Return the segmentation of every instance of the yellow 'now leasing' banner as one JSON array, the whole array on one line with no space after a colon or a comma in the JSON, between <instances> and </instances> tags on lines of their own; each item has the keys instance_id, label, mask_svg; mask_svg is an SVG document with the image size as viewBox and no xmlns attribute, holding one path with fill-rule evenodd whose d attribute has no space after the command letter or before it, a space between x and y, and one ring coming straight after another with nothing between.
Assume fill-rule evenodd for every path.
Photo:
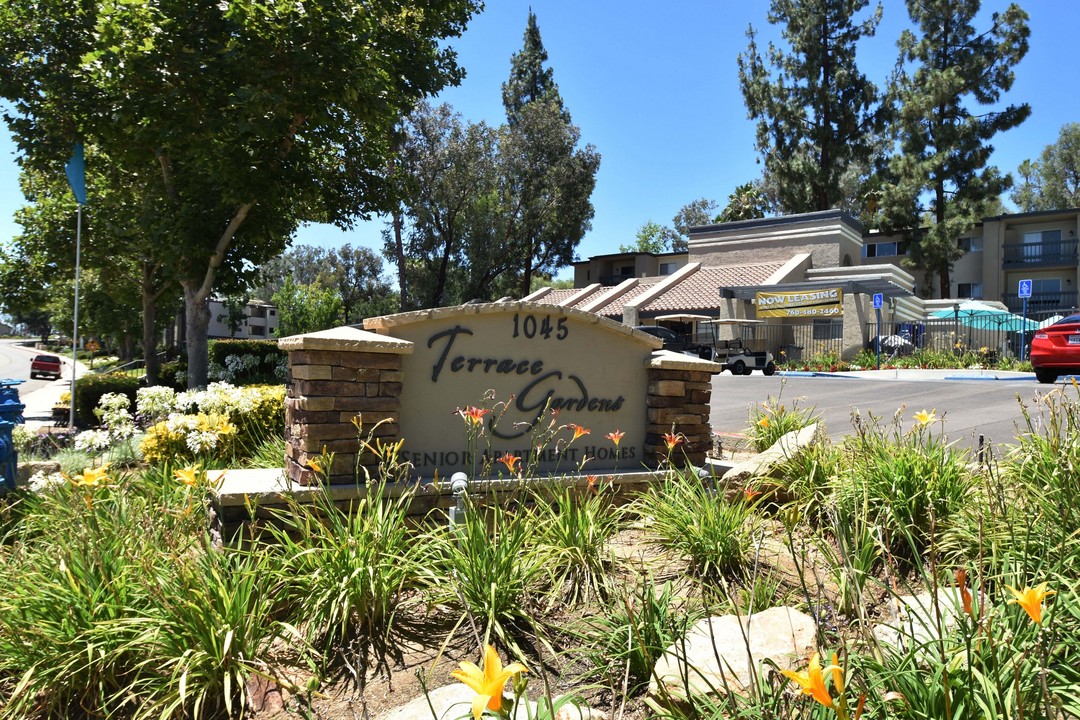
<instances>
[{"instance_id":1,"label":"yellow 'now leasing' banner","mask_svg":"<svg viewBox=\"0 0 1080 720\"><path fill-rule=\"evenodd\" d=\"M842 317L842 288L830 288L821 290L790 292L757 292L756 297L757 317Z\"/></svg>"}]
</instances>

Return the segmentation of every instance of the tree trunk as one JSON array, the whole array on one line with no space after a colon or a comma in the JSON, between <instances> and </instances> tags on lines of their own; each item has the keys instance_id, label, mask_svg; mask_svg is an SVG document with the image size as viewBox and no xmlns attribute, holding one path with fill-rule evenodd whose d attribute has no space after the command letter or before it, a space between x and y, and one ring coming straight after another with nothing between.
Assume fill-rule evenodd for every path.
<instances>
[{"instance_id":1,"label":"tree trunk","mask_svg":"<svg viewBox=\"0 0 1080 720\"><path fill-rule=\"evenodd\" d=\"M156 295L150 285L149 270L144 266L141 292L142 304L142 345L145 371L148 385L153 386L158 384L160 367L156 351Z\"/></svg>"},{"instance_id":2,"label":"tree trunk","mask_svg":"<svg viewBox=\"0 0 1080 720\"><path fill-rule=\"evenodd\" d=\"M400 311L406 311L410 308L406 277L405 258L403 243L403 224L401 212L396 208L392 216L395 256L398 272Z\"/></svg>"},{"instance_id":3,"label":"tree trunk","mask_svg":"<svg viewBox=\"0 0 1080 720\"><path fill-rule=\"evenodd\" d=\"M204 389L208 381L208 331L210 316L206 293L201 292L201 285L193 281L180 281L184 291L185 305L186 344L188 367L188 389Z\"/></svg>"}]
</instances>

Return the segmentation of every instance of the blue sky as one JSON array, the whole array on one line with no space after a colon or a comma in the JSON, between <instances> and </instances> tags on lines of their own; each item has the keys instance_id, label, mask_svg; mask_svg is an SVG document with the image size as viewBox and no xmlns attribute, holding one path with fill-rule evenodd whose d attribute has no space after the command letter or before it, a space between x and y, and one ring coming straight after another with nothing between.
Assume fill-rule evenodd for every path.
<instances>
[{"instance_id":1,"label":"blue sky","mask_svg":"<svg viewBox=\"0 0 1080 720\"><path fill-rule=\"evenodd\" d=\"M583 141L595 145L603 157L592 201L596 210L591 229L578 248L579 258L618 250L618 245L631 242L638 228L649 219L666 225L682 205L701 196L715 199L722 207L733 188L760 175L752 123L747 117L738 85L736 56L747 47L746 30L751 23L759 32L759 47L780 33L766 22L766 0L679 0L661 4L644 0L492 0L453 44L468 75L459 87L446 89L437 100L448 102L469 121L504 122L500 85L508 75L511 55L520 49L529 6L535 11L554 76ZM1031 103L1033 113L1024 125L995 138L992 162L1008 173L1056 139L1062 125L1080 120L1080 73L1073 71L1079 52L1074 30L1080 26L1080 3L1051 0L1030 0L1020 3L1030 15L1030 50L1016 70L1016 81L1006 101ZM881 86L897 60L896 39L909 23L903 1L887 0L877 35L859 48L860 68ZM0 131L0 243L19 233L11 215L21 203L12 141L6 130ZM293 242L333 247L347 242L380 248L383 222L377 218L346 233L328 225L302 228ZM984 2L981 29L989 26L989 14L1008 4L992 0Z\"/></svg>"}]
</instances>

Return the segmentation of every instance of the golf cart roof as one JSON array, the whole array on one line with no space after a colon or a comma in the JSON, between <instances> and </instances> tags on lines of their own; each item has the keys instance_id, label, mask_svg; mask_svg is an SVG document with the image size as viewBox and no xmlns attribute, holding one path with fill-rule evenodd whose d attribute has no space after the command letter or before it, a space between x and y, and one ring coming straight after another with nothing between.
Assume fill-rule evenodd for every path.
<instances>
[{"instance_id":1,"label":"golf cart roof","mask_svg":"<svg viewBox=\"0 0 1080 720\"><path fill-rule=\"evenodd\" d=\"M712 320L709 316L696 314L667 314L654 317L655 321L695 322L708 322Z\"/></svg>"},{"instance_id":2,"label":"golf cart roof","mask_svg":"<svg viewBox=\"0 0 1080 720\"><path fill-rule=\"evenodd\" d=\"M718 318L714 319L709 319L707 322L711 324L724 325L761 325L766 324L764 320L757 319L737 318Z\"/></svg>"}]
</instances>

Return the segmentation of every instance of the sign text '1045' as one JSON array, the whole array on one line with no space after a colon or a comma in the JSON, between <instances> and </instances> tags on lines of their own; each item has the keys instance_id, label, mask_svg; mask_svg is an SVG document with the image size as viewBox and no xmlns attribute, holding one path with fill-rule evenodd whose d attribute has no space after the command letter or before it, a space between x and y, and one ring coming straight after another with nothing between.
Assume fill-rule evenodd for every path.
<instances>
[{"instance_id":1,"label":"sign text '1045'","mask_svg":"<svg viewBox=\"0 0 1080 720\"><path fill-rule=\"evenodd\" d=\"M549 339L553 337L557 340L564 340L568 335L567 318L561 317L553 324L550 316L544 316L539 319L535 315L527 314L523 316L515 313L513 317L513 333L512 337L516 338L520 336L530 339L536 338Z\"/></svg>"}]
</instances>

